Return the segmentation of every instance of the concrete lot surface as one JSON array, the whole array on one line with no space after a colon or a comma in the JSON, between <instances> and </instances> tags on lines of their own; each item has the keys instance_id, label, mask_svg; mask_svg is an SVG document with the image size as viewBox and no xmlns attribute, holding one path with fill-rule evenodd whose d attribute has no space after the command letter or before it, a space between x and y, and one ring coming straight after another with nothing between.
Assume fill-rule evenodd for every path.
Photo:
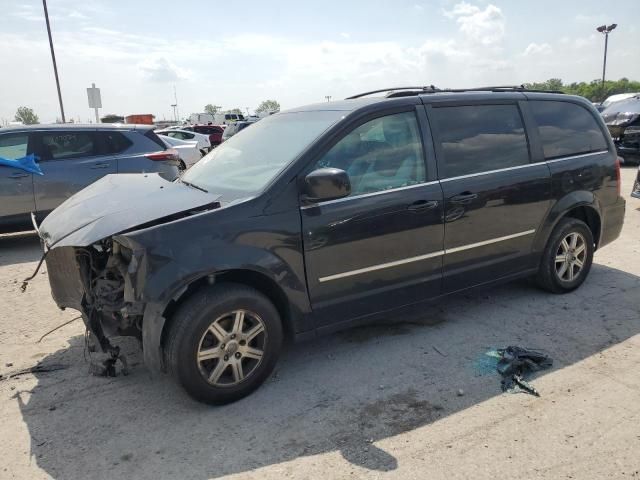
<instances>
[{"instance_id":1,"label":"concrete lot surface","mask_svg":"<svg viewBox=\"0 0 640 480\"><path fill-rule=\"evenodd\" d=\"M37 364L62 366L61 370L24 375L0 381L0 479L105 479L314 478L452 479L517 478L640 478L640 201L629 197L635 169L623 169L623 192L627 200L626 222L621 238L596 253L592 274L578 291L561 297L545 293L522 281L454 297L428 308L420 318L398 318L289 347L278 365L275 375L251 397L225 407L210 407L193 402L170 378L150 379L134 343L123 342L133 364L132 375L106 379L89 376L84 354L83 322L76 321L37 342L42 334L76 315L73 311L59 312L50 296L46 274L39 274L24 294L19 291L20 281L33 271L41 253L35 234L0 235L0 373L8 374ZM543 396L501 393L498 375L483 367L487 349L512 344L546 349L556 361L553 368L538 375L533 382Z\"/></svg>"}]
</instances>

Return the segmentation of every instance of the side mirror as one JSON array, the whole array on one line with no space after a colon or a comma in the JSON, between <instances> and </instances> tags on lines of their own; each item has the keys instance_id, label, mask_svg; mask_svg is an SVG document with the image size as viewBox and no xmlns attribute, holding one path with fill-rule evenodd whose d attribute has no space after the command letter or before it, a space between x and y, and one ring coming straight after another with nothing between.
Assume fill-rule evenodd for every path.
<instances>
[{"instance_id":1,"label":"side mirror","mask_svg":"<svg viewBox=\"0 0 640 480\"><path fill-rule=\"evenodd\" d=\"M331 200L346 197L351 193L351 186L348 174L343 170L335 168L322 168L309 173L305 178L304 193L306 196L306 200L313 202Z\"/></svg>"}]
</instances>

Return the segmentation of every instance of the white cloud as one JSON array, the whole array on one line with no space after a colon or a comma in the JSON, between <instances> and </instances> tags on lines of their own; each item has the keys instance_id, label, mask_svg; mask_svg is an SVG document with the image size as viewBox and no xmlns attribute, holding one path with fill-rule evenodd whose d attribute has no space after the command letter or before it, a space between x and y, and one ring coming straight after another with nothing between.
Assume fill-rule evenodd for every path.
<instances>
[{"instance_id":1,"label":"white cloud","mask_svg":"<svg viewBox=\"0 0 640 480\"><path fill-rule=\"evenodd\" d=\"M340 32L340 36L347 40L351 38L351 35L350 34L346 32L342 32L341 34Z\"/></svg>"},{"instance_id":2,"label":"white cloud","mask_svg":"<svg viewBox=\"0 0 640 480\"><path fill-rule=\"evenodd\" d=\"M145 59L138 65L140 70L144 73L145 78L153 82L164 83L169 83L187 79L189 76L189 71L182 69L163 57Z\"/></svg>"},{"instance_id":3,"label":"white cloud","mask_svg":"<svg viewBox=\"0 0 640 480\"><path fill-rule=\"evenodd\" d=\"M536 44L538 43L530 43L526 48L523 53L524 56L537 55L546 55L552 53L553 49L548 43Z\"/></svg>"},{"instance_id":4,"label":"white cloud","mask_svg":"<svg viewBox=\"0 0 640 480\"><path fill-rule=\"evenodd\" d=\"M487 5L484 9L466 2L462 2L455 5L451 10L443 12L446 17L455 19L459 26L460 31L466 35L469 39L479 42L483 45L492 45L498 43L503 39L505 32L505 18L500 8L492 4Z\"/></svg>"}]
</instances>

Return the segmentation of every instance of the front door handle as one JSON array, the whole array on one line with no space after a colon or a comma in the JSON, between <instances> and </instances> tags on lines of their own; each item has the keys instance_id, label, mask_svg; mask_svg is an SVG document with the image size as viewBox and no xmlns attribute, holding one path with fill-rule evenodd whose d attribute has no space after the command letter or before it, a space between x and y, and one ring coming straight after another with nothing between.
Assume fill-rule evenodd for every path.
<instances>
[{"instance_id":1,"label":"front door handle","mask_svg":"<svg viewBox=\"0 0 640 480\"><path fill-rule=\"evenodd\" d=\"M462 193L454 196L450 198L450 202L456 204L467 204L478 198L478 195L470 192L464 192Z\"/></svg>"},{"instance_id":2,"label":"front door handle","mask_svg":"<svg viewBox=\"0 0 640 480\"><path fill-rule=\"evenodd\" d=\"M26 173L16 173L18 172L11 174L8 178L14 179L18 179L28 177L32 174Z\"/></svg>"},{"instance_id":3,"label":"front door handle","mask_svg":"<svg viewBox=\"0 0 640 480\"><path fill-rule=\"evenodd\" d=\"M430 201L426 200L418 200L407 207L408 211L420 212L433 209L438 206L439 202L434 200Z\"/></svg>"},{"instance_id":4,"label":"front door handle","mask_svg":"<svg viewBox=\"0 0 640 480\"><path fill-rule=\"evenodd\" d=\"M92 169L102 169L109 168L110 164L108 163L97 163L90 167Z\"/></svg>"}]
</instances>

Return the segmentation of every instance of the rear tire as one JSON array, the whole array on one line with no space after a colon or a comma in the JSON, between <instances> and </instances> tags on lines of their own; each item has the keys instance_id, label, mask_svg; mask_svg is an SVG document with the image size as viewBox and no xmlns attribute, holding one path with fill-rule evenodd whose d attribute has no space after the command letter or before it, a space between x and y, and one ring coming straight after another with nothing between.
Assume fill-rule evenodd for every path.
<instances>
[{"instance_id":1,"label":"rear tire","mask_svg":"<svg viewBox=\"0 0 640 480\"><path fill-rule=\"evenodd\" d=\"M186 169L187 168L185 162L182 160L180 160L179 165L178 167L180 172L184 172Z\"/></svg>"},{"instance_id":2,"label":"rear tire","mask_svg":"<svg viewBox=\"0 0 640 480\"><path fill-rule=\"evenodd\" d=\"M590 229L583 221L573 218L563 218L556 226L550 236L546 245L536 279L537 284L542 288L553 293L568 293L579 287L587 277L591 267L595 248L593 235Z\"/></svg>"},{"instance_id":3,"label":"rear tire","mask_svg":"<svg viewBox=\"0 0 640 480\"><path fill-rule=\"evenodd\" d=\"M165 353L169 370L192 397L200 401L211 404L225 404L241 399L255 390L268 378L276 364L282 346L283 334L281 320L275 307L265 296L253 288L238 284L226 283L203 288L186 301L175 313L168 335Z\"/></svg>"}]
</instances>

